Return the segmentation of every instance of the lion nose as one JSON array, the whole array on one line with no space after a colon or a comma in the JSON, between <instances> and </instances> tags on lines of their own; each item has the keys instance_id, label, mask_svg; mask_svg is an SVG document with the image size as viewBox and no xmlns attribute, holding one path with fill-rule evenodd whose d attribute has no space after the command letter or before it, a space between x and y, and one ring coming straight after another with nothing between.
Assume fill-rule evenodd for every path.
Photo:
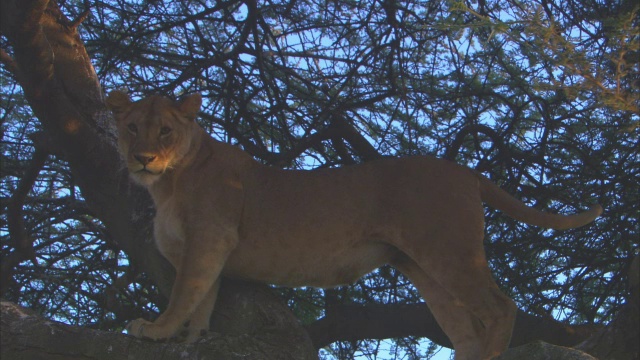
<instances>
[{"instance_id":1,"label":"lion nose","mask_svg":"<svg viewBox=\"0 0 640 360\"><path fill-rule=\"evenodd\" d=\"M137 161L143 165L147 165L155 160L156 156L143 155L137 154L139 155L134 155L134 157Z\"/></svg>"}]
</instances>

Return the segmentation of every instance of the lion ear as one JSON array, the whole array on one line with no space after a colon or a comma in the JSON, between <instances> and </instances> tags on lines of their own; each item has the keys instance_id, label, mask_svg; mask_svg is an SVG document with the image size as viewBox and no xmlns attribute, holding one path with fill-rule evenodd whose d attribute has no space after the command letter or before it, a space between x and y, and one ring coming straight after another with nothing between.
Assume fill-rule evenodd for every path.
<instances>
[{"instance_id":1,"label":"lion ear","mask_svg":"<svg viewBox=\"0 0 640 360\"><path fill-rule=\"evenodd\" d=\"M190 119L195 119L200 109L202 102L202 98L199 93L195 93L184 97L178 102L178 108L184 115Z\"/></svg>"},{"instance_id":2,"label":"lion ear","mask_svg":"<svg viewBox=\"0 0 640 360\"><path fill-rule=\"evenodd\" d=\"M106 100L106 104L109 109L116 115L118 115L126 111L132 103L127 93L119 90L115 90L110 92Z\"/></svg>"}]
</instances>

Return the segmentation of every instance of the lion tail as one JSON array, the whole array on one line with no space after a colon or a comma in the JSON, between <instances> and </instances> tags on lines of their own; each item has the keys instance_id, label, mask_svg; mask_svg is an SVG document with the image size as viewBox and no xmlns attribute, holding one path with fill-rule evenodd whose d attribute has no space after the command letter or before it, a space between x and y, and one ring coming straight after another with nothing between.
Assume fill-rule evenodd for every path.
<instances>
[{"instance_id":1,"label":"lion tail","mask_svg":"<svg viewBox=\"0 0 640 360\"><path fill-rule=\"evenodd\" d=\"M549 214L527 206L519 200L515 198L485 177L477 173L479 180L481 197L484 202L497 209L502 211L510 217L524 223L541 227L561 230L580 227L585 225L591 222L603 212L603 208L599 205L594 205L588 210L577 214L569 215Z\"/></svg>"}]
</instances>

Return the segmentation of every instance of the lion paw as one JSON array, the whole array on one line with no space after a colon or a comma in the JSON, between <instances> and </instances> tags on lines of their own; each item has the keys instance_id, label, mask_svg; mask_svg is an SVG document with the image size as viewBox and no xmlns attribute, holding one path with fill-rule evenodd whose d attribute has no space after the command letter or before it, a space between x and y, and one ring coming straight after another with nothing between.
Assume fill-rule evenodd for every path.
<instances>
[{"instance_id":1,"label":"lion paw","mask_svg":"<svg viewBox=\"0 0 640 360\"><path fill-rule=\"evenodd\" d=\"M152 322L139 318L129 323L126 327L127 333L134 336L138 338L146 338L154 340L165 340L169 338L173 335L173 332L166 329Z\"/></svg>"}]
</instances>

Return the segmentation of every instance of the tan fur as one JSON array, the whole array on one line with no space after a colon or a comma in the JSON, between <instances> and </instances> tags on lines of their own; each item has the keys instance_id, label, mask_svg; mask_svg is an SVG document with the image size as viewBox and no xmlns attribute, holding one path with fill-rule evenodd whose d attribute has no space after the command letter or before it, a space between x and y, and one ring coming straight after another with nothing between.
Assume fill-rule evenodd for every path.
<instances>
[{"instance_id":1,"label":"tan fur","mask_svg":"<svg viewBox=\"0 0 640 360\"><path fill-rule=\"evenodd\" d=\"M499 291L489 270L483 247L483 200L521 221L551 228L577 227L589 223L602 212L600 206L579 215L565 216L544 214L527 207L472 170L446 161L424 156L374 161L356 166L308 171L288 171L261 165L240 149L213 139L193 121L202 101L199 95L190 95L178 103L156 95L132 104L126 94L117 91L110 94L107 102L117 118L120 150L134 179L148 188L156 205L155 236L159 249L177 269L177 276L167 309L154 323L139 319L129 324L129 332L135 336L160 339L179 335L187 321L188 341L195 341L203 330L208 330L208 320L214 305L220 276L243 278L281 285L329 287L351 283L379 266L390 264L408 276L423 296L456 349L456 359L488 359L502 352L509 343L516 311L514 303Z\"/></svg>"}]
</instances>

